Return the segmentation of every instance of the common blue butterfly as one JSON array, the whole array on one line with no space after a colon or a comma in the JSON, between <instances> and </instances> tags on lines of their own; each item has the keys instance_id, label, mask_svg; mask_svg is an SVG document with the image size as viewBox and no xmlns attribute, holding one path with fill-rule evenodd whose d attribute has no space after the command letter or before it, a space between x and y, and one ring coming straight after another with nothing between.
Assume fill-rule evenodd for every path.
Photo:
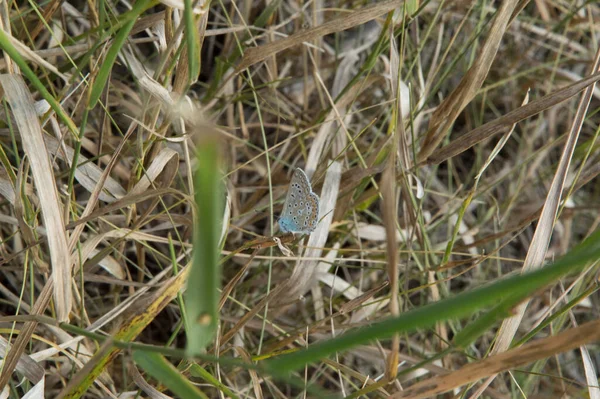
<instances>
[{"instance_id":1,"label":"common blue butterfly","mask_svg":"<svg viewBox=\"0 0 600 399\"><path fill-rule=\"evenodd\" d=\"M308 178L302 169L296 168L292 177L281 215L278 220L281 231L285 233L290 232L308 234L314 230L317 224L319 209L319 197L313 192Z\"/></svg>"}]
</instances>

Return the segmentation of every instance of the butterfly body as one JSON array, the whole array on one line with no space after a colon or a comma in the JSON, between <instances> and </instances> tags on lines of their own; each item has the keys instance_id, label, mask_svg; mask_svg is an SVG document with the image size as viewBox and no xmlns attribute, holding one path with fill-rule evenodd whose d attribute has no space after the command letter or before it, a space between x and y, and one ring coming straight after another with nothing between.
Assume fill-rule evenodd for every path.
<instances>
[{"instance_id":1,"label":"butterfly body","mask_svg":"<svg viewBox=\"0 0 600 399\"><path fill-rule=\"evenodd\" d=\"M308 234L314 231L318 221L319 205L319 197L313 192L308 178L302 169L296 168L292 177L281 215L278 220L281 232L287 232Z\"/></svg>"}]
</instances>

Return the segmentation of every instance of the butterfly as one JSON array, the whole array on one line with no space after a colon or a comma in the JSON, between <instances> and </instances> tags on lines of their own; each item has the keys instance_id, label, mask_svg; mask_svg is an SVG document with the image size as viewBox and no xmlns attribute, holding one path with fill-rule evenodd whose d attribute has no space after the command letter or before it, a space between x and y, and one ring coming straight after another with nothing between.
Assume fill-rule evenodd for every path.
<instances>
[{"instance_id":1,"label":"butterfly","mask_svg":"<svg viewBox=\"0 0 600 399\"><path fill-rule=\"evenodd\" d=\"M319 197L313 192L308 178L302 169L296 168L292 177L281 215L278 220L281 231L285 233L291 232L308 234L314 231L318 221L319 205Z\"/></svg>"}]
</instances>

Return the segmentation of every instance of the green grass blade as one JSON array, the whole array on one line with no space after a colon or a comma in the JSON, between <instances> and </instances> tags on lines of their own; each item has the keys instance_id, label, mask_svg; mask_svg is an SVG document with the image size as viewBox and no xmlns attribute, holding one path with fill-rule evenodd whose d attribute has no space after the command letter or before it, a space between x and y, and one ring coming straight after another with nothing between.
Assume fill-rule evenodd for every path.
<instances>
[{"instance_id":1,"label":"green grass blade","mask_svg":"<svg viewBox=\"0 0 600 399\"><path fill-rule=\"evenodd\" d=\"M138 16L142 14L151 4L151 0L137 0L130 14L131 18L126 22L116 35L110 48L102 64L94 81L90 94L89 104L88 106L90 110L95 107L106 85L116 59L128 36L136 21Z\"/></svg>"},{"instance_id":2,"label":"green grass blade","mask_svg":"<svg viewBox=\"0 0 600 399\"><path fill-rule=\"evenodd\" d=\"M179 398L198 398L207 399L208 397L195 387L190 381L183 377L179 371L161 355L152 352L140 351L134 351L133 356L135 362L154 378L162 383L175 393Z\"/></svg>"},{"instance_id":3,"label":"green grass blade","mask_svg":"<svg viewBox=\"0 0 600 399\"><path fill-rule=\"evenodd\" d=\"M200 354L211 341L216 330L218 315L218 289L220 280L218 263L220 230L223 198L221 194L221 185L219 161L219 147L217 142L212 140L206 140L201 143L197 152L198 166L195 181L197 212L195 223L194 256L185 297L188 321L187 330L188 343L187 350L188 355Z\"/></svg>"},{"instance_id":4,"label":"green grass blade","mask_svg":"<svg viewBox=\"0 0 600 399\"><path fill-rule=\"evenodd\" d=\"M185 0L184 5L185 7L184 12L185 34L188 57L188 74L189 84L194 83L197 79L200 72L199 38L193 10L192 0Z\"/></svg>"},{"instance_id":5,"label":"green grass blade","mask_svg":"<svg viewBox=\"0 0 600 399\"><path fill-rule=\"evenodd\" d=\"M228 397L234 399L238 399L238 396L228 388L210 373L202 367L197 364L193 364L190 368L190 372L191 374L201 378L221 391Z\"/></svg>"}]
</instances>

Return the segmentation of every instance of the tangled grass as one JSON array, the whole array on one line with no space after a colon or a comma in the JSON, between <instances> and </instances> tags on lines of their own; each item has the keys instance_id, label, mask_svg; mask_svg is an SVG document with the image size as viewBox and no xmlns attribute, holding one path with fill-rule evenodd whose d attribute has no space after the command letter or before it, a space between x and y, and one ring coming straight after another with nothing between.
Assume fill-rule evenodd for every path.
<instances>
[{"instance_id":1,"label":"tangled grass","mask_svg":"<svg viewBox=\"0 0 600 399\"><path fill-rule=\"evenodd\" d=\"M503 2L386 1L369 4L358 2L213 2L139 0L135 2L52 0L1 4L2 91L0 166L1 222L0 389L2 397L94 398L165 397L531 398L600 398L598 379L600 327L597 288L600 247L599 133L599 6L594 2ZM309 235L279 233L277 222L292 173L298 166L306 172L321 203L317 228Z\"/></svg>"}]
</instances>

